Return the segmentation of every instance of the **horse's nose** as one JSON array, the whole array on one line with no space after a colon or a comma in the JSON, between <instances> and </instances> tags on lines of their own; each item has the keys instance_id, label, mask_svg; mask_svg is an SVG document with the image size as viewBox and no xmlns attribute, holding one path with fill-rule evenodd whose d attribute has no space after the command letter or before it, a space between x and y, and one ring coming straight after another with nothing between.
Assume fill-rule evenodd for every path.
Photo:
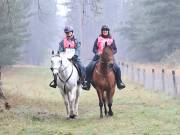
<instances>
[{"instance_id":1,"label":"horse's nose","mask_svg":"<svg viewBox=\"0 0 180 135\"><path fill-rule=\"evenodd\" d=\"M53 74L58 74L58 70L56 69L54 69L53 72Z\"/></svg>"}]
</instances>

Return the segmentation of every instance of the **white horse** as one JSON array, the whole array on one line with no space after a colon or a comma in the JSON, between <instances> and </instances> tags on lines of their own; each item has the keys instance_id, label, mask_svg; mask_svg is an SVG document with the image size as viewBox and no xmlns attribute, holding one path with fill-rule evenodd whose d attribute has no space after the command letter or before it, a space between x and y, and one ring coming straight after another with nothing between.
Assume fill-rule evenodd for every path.
<instances>
[{"instance_id":1,"label":"white horse","mask_svg":"<svg viewBox=\"0 0 180 135\"><path fill-rule=\"evenodd\" d=\"M79 77L78 72L74 65L69 61L67 55L64 54L66 53L58 53L54 55L54 51L52 52L51 65L53 72L54 75L57 75L57 85L59 88L63 98L64 98L64 103L66 107L67 115L68 118L76 118L78 115L78 104L81 91L81 88L79 82L78 84Z\"/></svg>"}]
</instances>

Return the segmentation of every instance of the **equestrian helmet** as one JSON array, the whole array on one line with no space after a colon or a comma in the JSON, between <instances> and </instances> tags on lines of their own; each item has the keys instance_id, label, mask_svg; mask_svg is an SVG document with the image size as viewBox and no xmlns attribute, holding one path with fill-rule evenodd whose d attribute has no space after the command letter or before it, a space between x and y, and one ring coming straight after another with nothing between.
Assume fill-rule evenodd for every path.
<instances>
[{"instance_id":1,"label":"equestrian helmet","mask_svg":"<svg viewBox=\"0 0 180 135\"><path fill-rule=\"evenodd\" d=\"M101 27L101 31L105 30L110 31L110 28L106 25L104 25Z\"/></svg>"},{"instance_id":2,"label":"equestrian helmet","mask_svg":"<svg viewBox=\"0 0 180 135\"><path fill-rule=\"evenodd\" d=\"M65 26L64 31L65 33L72 32L73 32L73 27L71 26Z\"/></svg>"}]
</instances>

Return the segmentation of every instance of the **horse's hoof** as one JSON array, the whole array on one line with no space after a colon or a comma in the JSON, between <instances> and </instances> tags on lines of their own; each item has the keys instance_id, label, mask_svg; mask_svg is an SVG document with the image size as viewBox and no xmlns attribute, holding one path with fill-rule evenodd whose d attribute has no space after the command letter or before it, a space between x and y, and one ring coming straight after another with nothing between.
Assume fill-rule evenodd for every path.
<instances>
[{"instance_id":1,"label":"horse's hoof","mask_svg":"<svg viewBox=\"0 0 180 135\"><path fill-rule=\"evenodd\" d=\"M109 117L110 116L113 116L113 112L111 111L112 112L108 112Z\"/></svg>"},{"instance_id":2,"label":"horse's hoof","mask_svg":"<svg viewBox=\"0 0 180 135\"><path fill-rule=\"evenodd\" d=\"M70 115L69 118L74 119L76 118L76 115L72 114L74 115Z\"/></svg>"}]
</instances>

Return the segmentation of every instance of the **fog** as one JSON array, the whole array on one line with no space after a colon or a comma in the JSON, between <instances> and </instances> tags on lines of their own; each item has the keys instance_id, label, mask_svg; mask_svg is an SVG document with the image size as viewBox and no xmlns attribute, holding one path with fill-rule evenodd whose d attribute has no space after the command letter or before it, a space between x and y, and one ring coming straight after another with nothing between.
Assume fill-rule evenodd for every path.
<instances>
[{"instance_id":1,"label":"fog","mask_svg":"<svg viewBox=\"0 0 180 135\"><path fill-rule=\"evenodd\" d=\"M179 37L180 33L179 25L180 21L179 16L179 10L180 2L177 0L173 0L169 2L161 0L154 1L152 0L142 0L138 1L130 0L54 0L21 0L17 1L13 0L2 0L0 4L0 65L16 64L39 65L48 65L50 59L51 51L59 48L59 42L65 37L63 30L65 25L71 25L74 29L74 34L81 43L81 58L84 64L86 64L92 59L93 55L92 50L95 39L98 37L102 25L109 25L111 34L115 40L118 51L115 56L117 61L129 61L145 63L150 62L172 63L174 64L179 63L179 59L177 59L180 55Z\"/></svg>"}]
</instances>

